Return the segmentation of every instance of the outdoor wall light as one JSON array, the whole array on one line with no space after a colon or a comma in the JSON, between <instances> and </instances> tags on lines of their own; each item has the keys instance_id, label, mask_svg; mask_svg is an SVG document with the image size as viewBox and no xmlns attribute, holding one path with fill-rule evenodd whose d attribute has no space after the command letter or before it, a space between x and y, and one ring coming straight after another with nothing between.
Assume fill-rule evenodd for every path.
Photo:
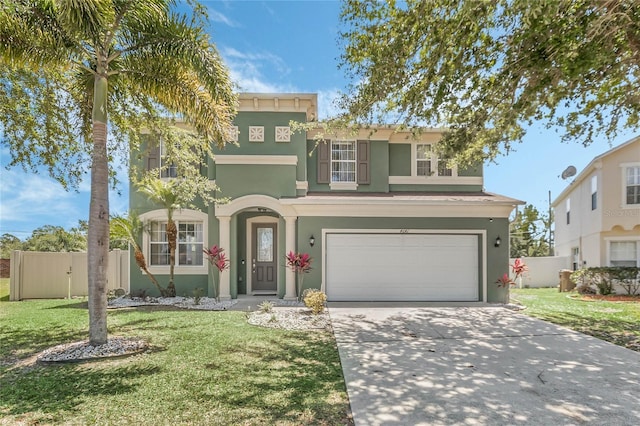
<instances>
[{"instance_id":1,"label":"outdoor wall light","mask_svg":"<svg viewBox=\"0 0 640 426\"><path fill-rule=\"evenodd\" d=\"M495 241L495 242L494 246L496 247L500 247L501 243L501 239L500 236L498 236Z\"/></svg>"},{"instance_id":2,"label":"outdoor wall light","mask_svg":"<svg viewBox=\"0 0 640 426\"><path fill-rule=\"evenodd\" d=\"M315 243L315 239L313 235L311 235L309 239L309 243L311 247L313 247Z\"/></svg>"}]
</instances>

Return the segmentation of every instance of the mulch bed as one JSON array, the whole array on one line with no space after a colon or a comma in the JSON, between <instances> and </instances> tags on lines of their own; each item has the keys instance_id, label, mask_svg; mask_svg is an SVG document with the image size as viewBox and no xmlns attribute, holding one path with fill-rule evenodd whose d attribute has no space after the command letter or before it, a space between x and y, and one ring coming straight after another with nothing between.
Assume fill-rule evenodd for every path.
<instances>
[{"instance_id":1,"label":"mulch bed","mask_svg":"<svg viewBox=\"0 0 640 426\"><path fill-rule=\"evenodd\" d=\"M625 302L640 303L640 295L631 296L629 295L578 295L574 297L580 300L591 301L597 301L620 302Z\"/></svg>"}]
</instances>

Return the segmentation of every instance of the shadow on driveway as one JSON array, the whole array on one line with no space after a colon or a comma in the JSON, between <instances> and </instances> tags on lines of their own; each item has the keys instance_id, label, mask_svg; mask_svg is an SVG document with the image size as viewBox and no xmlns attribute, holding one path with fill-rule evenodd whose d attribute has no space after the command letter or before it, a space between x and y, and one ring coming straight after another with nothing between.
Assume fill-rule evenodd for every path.
<instances>
[{"instance_id":1,"label":"shadow on driveway","mask_svg":"<svg viewBox=\"0 0 640 426\"><path fill-rule=\"evenodd\" d=\"M640 425L640 354L570 330L499 307L355 307L342 304L330 304L329 310L337 342L354 418L356 425L427 425L450 424L502 425L511 424L562 425L587 423L617 425Z\"/></svg>"}]
</instances>

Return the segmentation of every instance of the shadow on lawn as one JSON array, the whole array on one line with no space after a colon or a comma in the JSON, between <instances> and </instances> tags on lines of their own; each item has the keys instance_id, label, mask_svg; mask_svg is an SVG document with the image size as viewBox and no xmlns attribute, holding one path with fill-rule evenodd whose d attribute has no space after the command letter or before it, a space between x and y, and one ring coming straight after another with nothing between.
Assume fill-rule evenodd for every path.
<instances>
[{"instance_id":1,"label":"shadow on lawn","mask_svg":"<svg viewBox=\"0 0 640 426\"><path fill-rule=\"evenodd\" d=\"M124 394L132 391L136 386L131 384L137 378L155 374L160 371L160 367L122 366L118 368L102 369L88 369L80 366L64 365L38 368L25 372L12 372L0 377L0 412L6 415L20 415L40 412L52 416L51 421L56 422L63 420L55 417L66 415L77 410L85 398L98 395Z\"/></svg>"},{"instance_id":2,"label":"shadow on lawn","mask_svg":"<svg viewBox=\"0 0 640 426\"><path fill-rule=\"evenodd\" d=\"M219 394L213 388L211 392L199 393L196 398L216 398L221 405L226 406L229 410L235 409L235 416L231 421L236 424L250 423L255 417L255 408L260 407L259 420L268 424L286 423L297 424L335 424L336 418L342 418L340 424L353 425L346 395L340 362L334 342L329 334L301 333L292 332L290 337L270 346L267 352L263 347L242 345L227 348L224 352L237 355L242 361L233 367L244 371L228 371L214 359L204 366L208 369L216 371L222 381L235 380L239 386L228 387L226 392ZM238 376L243 378L238 383Z\"/></svg>"},{"instance_id":3,"label":"shadow on lawn","mask_svg":"<svg viewBox=\"0 0 640 426\"><path fill-rule=\"evenodd\" d=\"M577 331L627 348L636 351L640 352L640 331L637 322L623 319L610 320L606 319L600 319L595 322L593 316L589 315L581 315L565 312L559 313L553 312L537 313L535 316L539 318Z\"/></svg>"}]
</instances>

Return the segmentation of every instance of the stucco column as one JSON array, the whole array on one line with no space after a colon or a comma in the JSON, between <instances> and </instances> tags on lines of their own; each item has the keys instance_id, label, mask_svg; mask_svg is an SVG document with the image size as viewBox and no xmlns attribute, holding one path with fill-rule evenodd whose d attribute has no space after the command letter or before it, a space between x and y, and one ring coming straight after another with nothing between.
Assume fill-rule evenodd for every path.
<instances>
[{"instance_id":1,"label":"stucco column","mask_svg":"<svg viewBox=\"0 0 640 426\"><path fill-rule=\"evenodd\" d=\"M296 228L295 228L297 217L293 216L284 216L285 224L285 255L291 251L296 252ZM296 289L296 279L295 272L288 267L285 267L285 293L284 300L297 300Z\"/></svg>"},{"instance_id":2,"label":"stucco column","mask_svg":"<svg viewBox=\"0 0 640 426\"><path fill-rule=\"evenodd\" d=\"M217 218L219 222L219 247L223 248L228 252L230 248L230 226L231 216L219 216ZM220 300L231 300L230 289L230 273L229 268L219 273L219 296Z\"/></svg>"}]
</instances>

